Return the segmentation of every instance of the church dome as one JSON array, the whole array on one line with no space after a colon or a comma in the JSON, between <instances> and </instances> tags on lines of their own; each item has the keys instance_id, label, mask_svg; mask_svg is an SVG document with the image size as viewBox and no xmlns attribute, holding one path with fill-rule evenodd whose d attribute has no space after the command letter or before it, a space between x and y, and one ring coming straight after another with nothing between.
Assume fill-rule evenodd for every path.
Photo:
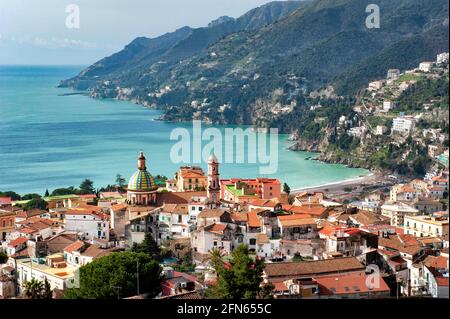
<instances>
[{"instance_id":1,"label":"church dome","mask_svg":"<svg viewBox=\"0 0 450 319\"><path fill-rule=\"evenodd\" d=\"M156 184L152 175L147 171L146 166L146 159L142 151L138 159L138 169L129 180L128 189L130 191L144 192L156 190L157 188Z\"/></svg>"},{"instance_id":2,"label":"church dome","mask_svg":"<svg viewBox=\"0 0 450 319\"><path fill-rule=\"evenodd\" d=\"M158 188L157 187L153 177L148 171L144 170L137 170L130 179L128 185L128 190L131 191L139 191L137 192L152 191Z\"/></svg>"}]
</instances>

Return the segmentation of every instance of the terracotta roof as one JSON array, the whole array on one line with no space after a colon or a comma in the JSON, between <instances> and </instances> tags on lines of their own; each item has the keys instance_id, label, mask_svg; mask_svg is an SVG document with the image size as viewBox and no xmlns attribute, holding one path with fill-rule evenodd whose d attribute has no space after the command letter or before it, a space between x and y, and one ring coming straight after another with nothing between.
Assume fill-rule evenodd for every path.
<instances>
[{"instance_id":1,"label":"terracotta roof","mask_svg":"<svg viewBox=\"0 0 450 319\"><path fill-rule=\"evenodd\" d=\"M385 247L399 251L410 255L414 255L418 253L422 250L422 244L418 241L411 235L395 235L393 236L389 236L389 238L379 237L379 247ZM404 237L402 241L400 236Z\"/></svg>"},{"instance_id":2,"label":"terracotta roof","mask_svg":"<svg viewBox=\"0 0 450 319\"><path fill-rule=\"evenodd\" d=\"M350 216L350 219L354 219L353 220L360 225L369 225L374 224L378 222L385 221L389 220L389 218L379 215L373 213L368 211L360 210L358 213Z\"/></svg>"},{"instance_id":3,"label":"terracotta roof","mask_svg":"<svg viewBox=\"0 0 450 319\"><path fill-rule=\"evenodd\" d=\"M210 218L219 217L223 216L226 212L225 210L221 209L204 209L198 214L198 218Z\"/></svg>"},{"instance_id":4,"label":"terracotta roof","mask_svg":"<svg viewBox=\"0 0 450 319\"><path fill-rule=\"evenodd\" d=\"M79 240L71 244L64 248L64 252L71 253L79 250L85 246L85 243L82 241Z\"/></svg>"},{"instance_id":5,"label":"terracotta roof","mask_svg":"<svg viewBox=\"0 0 450 319\"><path fill-rule=\"evenodd\" d=\"M315 219L311 218L304 218L306 217L300 215L298 218L294 218L282 219L284 217L289 217L287 216L279 216L278 219L280 224L284 227L293 227L309 225L316 225L316 223Z\"/></svg>"},{"instance_id":6,"label":"terracotta roof","mask_svg":"<svg viewBox=\"0 0 450 319\"><path fill-rule=\"evenodd\" d=\"M443 286L448 287L449 285L449 277L437 276L436 275L435 279L438 285L439 286Z\"/></svg>"},{"instance_id":7,"label":"terracotta roof","mask_svg":"<svg viewBox=\"0 0 450 319\"><path fill-rule=\"evenodd\" d=\"M261 207L267 207L271 208L275 207L278 203L279 202L271 199L256 199L249 202L249 205Z\"/></svg>"},{"instance_id":8,"label":"terracotta roof","mask_svg":"<svg viewBox=\"0 0 450 319\"><path fill-rule=\"evenodd\" d=\"M112 205L111 208L112 211L117 211L122 210L128 208L128 205L125 203L117 203L119 204Z\"/></svg>"},{"instance_id":9,"label":"terracotta roof","mask_svg":"<svg viewBox=\"0 0 450 319\"><path fill-rule=\"evenodd\" d=\"M252 228L256 228L261 227L261 220L259 216L258 216L256 211L251 211L247 213L248 217L248 226Z\"/></svg>"},{"instance_id":10,"label":"terracotta roof","mask_svg":"<svg viewBox=\"0 0 450 319\"><path fill-rule=\"evenodd\" d=\"M204 229L205 231L218 234L223 235L225 230L227 229L227 225L225 224L211 224L213 225L206 226Z\"/></svg>"},{"instance_id":11,"label":"terracotta roof","mask_svg":"<svg viewBox=\"0 0 450 319\"><path fill-rule=\"evenodd\" d=\"M256 239L256 243L259 245L267 244L271 242L270 241L267 235L263 233L259 233L261 234L257 234Z\"/></svg>"},{"instance_id":12,"label":"terracotta roof","mask_svg":"<svg viewBox=\"0 0 450 319\"><path fill-rule=\"evenodd\" d=\"M186 215L189 213L187 204L164 204L163 208L163 212L169 212L167 213L177 214Z\"/></svg>"},{"instance_id":13,"label":"terracotta roof","mask_svg":"<svg viewBox=\"0 0 450 319\"><path fill-rule=\"evenodd\" d=\"M272 277L293 277L308 276L348 271L364 270L366 268L354 257L347 257L345 258L330 259L296 263L292 262L272 263L267 263L264 271L267 276Z\"/></svg>"},{"instance_id":14,"label":"terracotta roof","mask_svg":"<svg viewBox=\"0 0 450 319\"><path fill-rule=\"evenodd\" d=\"M314 280L318 283L321 296L322 295L339 295L352 294L374 292L390 292L390 289L382 278L380 278L379 287L374 287L370 290L369 288L366 282L367 282L368 276L363 272L353 272L351 273L339 274L328 276L314 277Z\"/></svg>"},{"instance_id":15,"label":"terracotta roof","mask_svg":"<svg viewBox=\"0 0 450 319\"><path fill-rule=\"evenodd\" d=\"M207 195L206 191L201 191L197 192L170 192L158 193L157 196L157 204L160 206L164 204L188 204L192 197L203 197Z\"/></svg>"},{"instance_id":16,"label":"terracotta roof","mask_svg":"<svg viewBox=\"0 0 450 319\"><path fill-rule=\"evenodd\" d=\"M424 261L424 263L427 267L435 269L448 269L448 258L441 256L436 257L434 256L427 256Z\"/></svg>"},{"instance_id":17,"label":"terracotta roof","mask_svg":"<svg viewBox=\"0 0 450 319\"><path fill-rule=\"evenodd\" d=\"M271 283L274 285L274 291L277 292L284 292L289 291L289 289L284 282L280 281L279 282L275 282Z\"/></svg>"},{"instance_id":18,"label":"terracotta roof","mask_svg":"<svg viewBox=\"0 0 450 319\"><path fill-rule=\"evenodd\" d=\"M19 232L25 234L31 234L37 232L37 230L27 227L24 227L20 229Z\"/></svg>"},{"instance_id":19,"label":"terracotta roof","mask_svg":"<svg viewBox=\"0 0 450 319\"><path fill-rule=\"evenodd\" d=\"M95 258L99 258L110 254L118 251L121 250L115 247L113 248L104 249L99 246L100 245L94 244L86 248L81 254L83 256L84 256Z\"/></svg>"},{"instance_id":20,"label":"terracotta roof","mask_svg":"<svg viewBox=\"0 0 450 319\"><path fill-rule=\"evenodd\" d=\"M11 247L16 247L25 243L27 243L28 239L24 237L20 237L12 241L7 245Z\"/></svg>"},{"instance_id":21,"label":"terracotta roof","mask_svg":"<svg viewBox=\"0 0 450 319\"><path fill-rule=\"evenodd\" d=\"M327 208L322 206L316 205L305 205L301 206L283 205L282 208L288 211L297 214L307 214L313 216L320 216L326 212Z\"/></svg>"},{"instance_id":22,"label":"terracotta roof","mask_svg":"<svg viewBox=\"0 0 450 319\"><path fill-rule=\"evenodd\" d=\"M246 222L248 221L248 217L247 213L243 212L244 213L237 212L235 212L231 214L231 219L236 222Z\"/></svg>"},{"instance_id":23,"label":"terracotta roof","mask_svg":"<svg viewBox=\"0 0 450 319\"><path fill-rule=\"evenodd\" d=\"M12 200L11 197L0 197L0 205L10 205L12 204Z\"/></svg>"}]
</instances>

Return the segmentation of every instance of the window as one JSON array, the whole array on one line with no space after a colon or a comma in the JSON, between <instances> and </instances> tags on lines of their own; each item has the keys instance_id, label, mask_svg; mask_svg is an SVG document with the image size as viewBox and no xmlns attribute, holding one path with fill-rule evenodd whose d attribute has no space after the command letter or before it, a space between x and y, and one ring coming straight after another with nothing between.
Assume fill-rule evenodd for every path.
<instances>
[{"instance_id":1,"label":"window","mask_svg":"<svg viewBox=\"0 0 450 319\"><path fill-rule=\"evenodd\" d=\"M256 245L256 239L255 238L251 238L249 241L249 244L252 245Z\"/></svg>"},{"instance_id":2,"label":"window","mask_svg":"<svg viewBox=\"0 0 450 319\"><path fill-rule=\"evenodd\" d=\"M3 220L2 223L2 227L6 227L6 220Z\"/></svg>"},{"instance_id":3,"label":"window","mask_svg":"<svg viewBox=\"0 0 450 319\"><path fill-rule=\"evenodd\" d=\"M217 245L217 241L213 241L215 242L213 244L215 248Z\"/></svg>"},{"instance_id":4,"label":"window","mask_svg":"<svg viewBox=\"0 0 450 319\"><path fill-rule=\"evenodd\" d=\"M182 215L178 215L178 223L181 223L182 221Z\"/></svg>"}]
</instances>

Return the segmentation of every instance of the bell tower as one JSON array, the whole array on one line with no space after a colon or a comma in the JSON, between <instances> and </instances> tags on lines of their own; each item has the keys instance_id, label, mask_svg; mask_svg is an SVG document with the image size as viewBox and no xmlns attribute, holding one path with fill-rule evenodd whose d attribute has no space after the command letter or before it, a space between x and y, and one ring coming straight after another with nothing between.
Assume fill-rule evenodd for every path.
<instances>
[{"instance_id":1,"label":"bell tower","mask_svg":"<svg viewBox=\"0 0 450 319\"><path fill-rule=\"evenodd\" d=\"M220 190L219 167L219 163L217 158L214 154L209 157L208 162L208 178L207 191L207 195L209 202L209 203L214 205L219 203L220 197Z\"/></svg>"}]
</instances>

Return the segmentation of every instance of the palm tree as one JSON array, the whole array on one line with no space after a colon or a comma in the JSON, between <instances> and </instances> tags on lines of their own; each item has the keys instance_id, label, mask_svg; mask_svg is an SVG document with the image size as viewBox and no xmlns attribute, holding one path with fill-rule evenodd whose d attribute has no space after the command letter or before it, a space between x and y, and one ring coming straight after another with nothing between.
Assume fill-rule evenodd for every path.
<instances>
[{"instance_id":1,"label":"palm tree","mask_svg":"<svg viewBox=\"0 0 450 319\"><path fill-rule=\"evenodd\" d=\"M41 299L42 293L44 289L44 283L34 278L30 281L25 282L24 287L24 292L25 296L31 299Z\"/></svg>"}]
</instances>

